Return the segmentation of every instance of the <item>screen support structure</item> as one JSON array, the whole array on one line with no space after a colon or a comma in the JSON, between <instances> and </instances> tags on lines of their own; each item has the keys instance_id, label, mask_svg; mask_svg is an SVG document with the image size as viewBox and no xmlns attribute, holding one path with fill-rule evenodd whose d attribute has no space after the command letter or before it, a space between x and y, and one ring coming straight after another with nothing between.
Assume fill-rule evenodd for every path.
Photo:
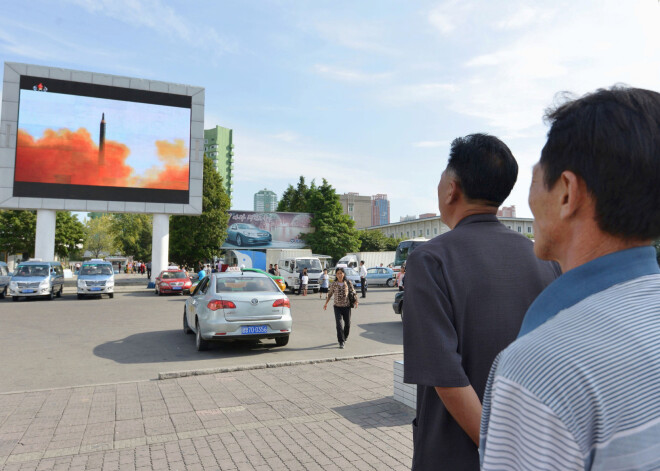
<instances>
[{"instance_id":1,"label":"screen support structure","mask_svg":"<svg viewBox=\"0 0 660 471\"><path fill-rule=\"evenodd\" d=\"M56 215L56 211L48 209L39 209L37 212L35 242L35 258L47 261L55 260L55 255L54 251L55 247Z\"/></svg>"},{"instance_id":2,"label":"screen support structure","mask_svg":"<svg viewBox=\"0 0 660 471\"><path fill-rule=\"evenodd\" d=\"M169 215L165 214L153 214L152 247L152 279L158 276L162 270L166 269L168 265L169 253ZM147 288L155 288L155 283L150 280Z\"/></svg>"}]
</instances>

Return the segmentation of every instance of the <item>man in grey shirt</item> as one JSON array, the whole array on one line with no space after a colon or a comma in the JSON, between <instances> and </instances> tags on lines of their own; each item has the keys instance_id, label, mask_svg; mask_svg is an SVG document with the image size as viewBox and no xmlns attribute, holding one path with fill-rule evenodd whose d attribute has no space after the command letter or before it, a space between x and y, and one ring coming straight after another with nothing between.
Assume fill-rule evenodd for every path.
<instances>
[{"instance_id":1,"label":"man in grey shirt","mask_svg":"<svg viewBox=\"0 0 660 471\"><path fill-rule=\"evenodd\" d=\"M481 404L490 367L496 355L516 338L525 312L538 294L560 274L558 265L538 260L534 255L532 242L527 238L506 228L496 217L497 209L509 194L517 178L518 166L508 147L496 137L480 134L473 134L452 142L449 161L438 186L438 201L442 219L452 230L418 247L409 257L406 264L406 315L403 322L404 340L404 382L417 384L417 411L413 426L413 470L479 470L478 446Z\"/></svg>"}]
</instances>

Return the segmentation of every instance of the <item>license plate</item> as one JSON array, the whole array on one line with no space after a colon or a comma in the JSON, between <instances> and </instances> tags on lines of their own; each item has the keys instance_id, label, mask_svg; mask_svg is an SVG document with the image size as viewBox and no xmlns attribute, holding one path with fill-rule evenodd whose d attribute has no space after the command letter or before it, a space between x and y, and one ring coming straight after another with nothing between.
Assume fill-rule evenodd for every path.
<instances>
[{"instance_id":1,"label":"license plate","mask_svg":"<svg viewBox=\"0 0 660 471\"><path fill-rule=\"evenodd\" d=\"M268 333L268 329L266 325L258 325L254 326L242 326L241 329L241 334L257 334Z\"/></svg>"},{"instance_id":2,"label":"license plate","mask_svg":"<svg viewBox=\"0 0 660 471\"><path fill-rule=\"evenodd\" d=\"M98 287L93 287L89 289L92 291L99 291L103 289L99 287Z\"/></svg>"},{"instance_id":3,"label":"license plate","mask_svg":"<svg viewBox=\"0 0 660 471\"><path fill-rule=\"evenodd\" d=\"M24 289L23 288L22 293L33 293L36 291L32 289Z\"/></svg>"},{"instance_id":4,"label":"license plate","mask_svg":"<svg viewBox=\"0 0 660 471\"><path fill-rule=\"evenodd\" d=\"M181 290L182 288L183 287L176 286L171 288L174 290Z\"/></svg>"}]
</instances>

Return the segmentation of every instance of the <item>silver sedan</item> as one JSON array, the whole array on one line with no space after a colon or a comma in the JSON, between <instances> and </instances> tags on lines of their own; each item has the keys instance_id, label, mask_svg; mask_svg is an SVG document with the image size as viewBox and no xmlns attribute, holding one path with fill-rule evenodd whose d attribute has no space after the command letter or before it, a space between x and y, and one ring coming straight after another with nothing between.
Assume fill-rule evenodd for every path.
<instances>
[{"instance_id":1,"label":"silver sedan","mask_svg":"<svg viewBox=\"0 0 660 471\"><path fill-rule=\"evenodd\" d=\"M206 350L210 341L254 339L274 339L278 346L287 345L292 328L292 319L290 309L290 302L287 296L283 294L271 278L264 273L240 272L211 273L201 281L185 304L183 319L183 329L186 334L195 332L197 351Z\"/></svg>"}]
</instances>

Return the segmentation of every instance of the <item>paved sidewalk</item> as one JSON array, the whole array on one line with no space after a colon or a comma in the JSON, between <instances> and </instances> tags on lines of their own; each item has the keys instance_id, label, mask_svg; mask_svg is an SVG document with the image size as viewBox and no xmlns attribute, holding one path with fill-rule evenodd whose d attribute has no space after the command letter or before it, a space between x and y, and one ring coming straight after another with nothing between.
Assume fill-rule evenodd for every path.
<instances>
[{"instance_id":1,"label":"paved sidewalk","mask_svg":"<svg viewBox=\"0 0 660 471\"><path fill-rule=\"evenodd\" d=\"M411 465L413 411L392 399L393 360L401 359L401 354L368 358L231 372L171 379L0 395L0 467L5 470L251 470L409 470Z\"/></svg>"}]
</instances>

